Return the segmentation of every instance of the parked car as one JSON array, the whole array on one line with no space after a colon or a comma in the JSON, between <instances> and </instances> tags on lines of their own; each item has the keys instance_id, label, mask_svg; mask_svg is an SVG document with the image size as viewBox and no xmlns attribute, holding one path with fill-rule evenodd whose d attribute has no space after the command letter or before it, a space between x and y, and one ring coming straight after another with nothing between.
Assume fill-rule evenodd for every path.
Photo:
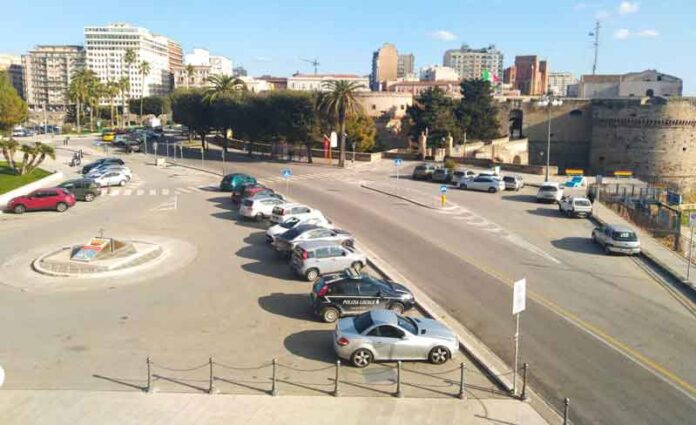
<instances>
[{"instance_id":1,"label":"parked car","mask_svg":"<svg viewBox=\"0 0 696 425\"><path fill-rule=\"evenodd\" d=\"M348 246L352 246L354 242L353 235L347 231L336 229L331 229L309 224L304 224L289 230L282 234L276 236L273 245L276 251L283 254L291 254L295 246L299 243L307 241L326 241Z\"/></svg>"},{"instance_id":2,"label":"parked car","mask_svg":"<svg viewBox=\"0 0 696 425\"><path fill-rule=\"evenodd\" d=\"M302 219L298 217L290 217L278 224L271 226L266 232L266 241L269 243L273 243L276 237L297 226L304 224L310 224L328 228L332 228L331 222L322 215L317 215Z\"/></svg>"},{"instance_id":3,"label":"parked car","mask_svg":"<svg viewBox=\"0 0 696 425\"><path fill-rule=\"evenodd\" d=\"M80 179L75 179L66 181L57 186L66 190L75 195L76 200L91 202L97 197L101 195L100 185L91 179L84 178Z\"/></svg>"},{"instance_id":4,"label":"parked car","mask_svg":"<svg viewBox=\"0 0 696 425\"><path fill-rule=\"evenodd\" d=\"M301 219L309 218L315 216L324 216L321 212L305 205L297 204L286 204L275 207L272 212L271 219L272 223L279 223L285 220L289 217L297 217Z\"/></svg>"},{"instance_id":5,"label":"parked car","mask_svg":"<svg viewBox=\"0 0 696 425\"><path fill-rule=\"evenodd\" d=\"M47 188L36 190L26 195L13 198L7 204L6 209L20 215L26 211L41 210L55 210L62 213L75 204L75 196L64 188Z\"/></svg>"},{"instance_id":6,"label":"parked car","mask_svg":"<svg viewBox=\"0 0 696 425\"><path fill-rule=\"evenodd\" d=\"M405 317L388 310L375 310L353 318L346 318L339 320L333 335L333 346L336 353L341 359L348 360L356 367L363 368L375 361L426 360L434 364L444 364L458 352L459 345L458 340L453 331L435 320L419 317Z\"/></svg>"},{"instance_id":7,"label":"parked car","mask_svg":"<svg viewBox=\"0 0 696 425\"><path fill-rule=\"evenodd\" d=\"M256 180L255 178L243 173L232 173L224 176L220 183L220 190L227 192L233 191L237 187L244 184L255 184Z\"/></svg>"},{"instance_id":8,"label":"parked car","mask_svg":"<svg viewBox=\"0 0 696 425\"><path fill-rule=\"evenodd\" d=\"M606 254L619 253L632 255L641 253L640 242L637 235L630 227L619 225L603 225L593 229L592 236L592 240L602 246Z\"/></svg>"},{"instance_id":9,"label":"parked car","mask_svg":"<svg viewBox=\"0 0 696 425\"><path fill-rule=\"evenodd\" d=\"M129 140L126 140L123 146L123 150L127 152L140 152L142 149L142 142L138 140L131 139L127 139Z\"/></svg>"},{"instance_id":10,"label":"parked car","mask_svg":"<svg viewBox=\"0 0 696 425\"><path fill-rule=\"evenodd\" d=\"M113 142L116 136L116 133L113 131L104 131L102 134L102 141L105 142Z\"/></svg>"},{"instance_id":11,"label":"parked car","mask_svg":"<svg viewBox=\"0 0 696 425\"><path fill-rule=\"evenodd\" d=\"M582 197L563 196L559 202L558 207L560 212L563 213L569 217L588 217L592 216L593 209L592 204L589 199Z\"/></svg>"},{"instance_id":12,"label":"parked car","mask_svg":"<svg viewBox=\"0 0 696 425\"><path fill-rule=\"evenodd\" d=\"M259 191L248 196L242 198L242 200L246 199L250 199L261 198L269 197L285 201L285 199L283 195L275 192L273 189L267 188L267 189Z\"/></svg>"},{"instance_id":13,"label":"parked car","mask_svg":"<svg viewBox=\"0 0 696 425\"><path fill-rule=\"evenodd\" d=\"M511 190L518 191L522 188L524 187L524 181L522 177L516 176L505 176L503 177L503 181L505 184L505 189L507 190Z\"/></svg>"},{"instance_id":14,"label":"parked car","mask_svg":"<svg viewBox=\"0 0 696 425\"><path fill-rule=\"evenodd\" d=\"M252 218L258 221L270 217L271 214L274 207L285 203L285 201L274 197L262 197L258 198L254 197L255 198L245 198L241 201L240 208L240 216L247 218Z\"/></svg>"},{"instance_id":15,"label":"parked car","mask_svg":"<svg viewBox=\"0 0 696 425\"><path fill-rule=\"evenodd\" d=\"M342 246L330 241L309 241L305 242L301 242L294 248L290 264L291 268L300 276L311 282L315 281L319 276L327 274L340 272L348 268L350 268L358 272L367 265L367 259L365 255L354 247Z\"/></svg>"},{"instance_id":16,"label":"parked car","mask_svg":"<svg viewBox=\"0 0 696 425\"><path fill-rule=\"evenodd\" d=\"M568 188L573 188L586 187L587 185L587 179L583 176L574 176L563 185Z\"/></svg>"},{"instance_id":17,"label":"parked car","mask_svg":"<svg viewBox=\"0 0 696 425\"><path fill-rule=\"evenodd\" d=\"M485 191L491 193L505 190L505 182L497 178L489 176L482 176L480 175L476 177L464 180L464 181L459 183L459 188L464 189L481 191Z\"/></svg>"},{"instance_id":18,"label":"parked car","mask_svg":"<svg viewBox=\"0 0 696 425\"><path fill-rule=\"evenodd\" d=\"M91 163L85 165L82 169L82 174L86 174L93 169L102 165L108 164L117 165L124 165L124 161L119 158L109 157L111 158L101 158Z\"/></svg>"},{"instance_id":19,"label":"parked car","mask_svg":"<svg viewBox=\"0 0 696 425\"><path fill-rule=\"evenodd\" d=\"M379 309L388 309L400 313L415 307L415 299L412 293L407 288L400 284L379 279L364 273L358 273L349 269L343 272L321 277L313 286L310 296L313 306L313 312L326 322L333 322L343 316L360 314L370 310Z\"/></svg>"},{"instance_id":20,"label":"parked car","mask_svg":"<svg viewBox=\"0 0 696 425\"><path fill-rule=\"evenodd\" d=\"M450 169L446 168L437 168L432 174L431 179L433 182L448 183L452 180L453 173Z\"/></svg>"},{"instance_id":21,"label":"parked car","mask_svg":"<svg viewBox=\"0 0 696 425\"><path fill-rule=\"evenodd\" d=\"M536 195L536 202L556 202L560 201L563 196L563 188L560 187L559 183L553 182L544 182L540 187Z\"/></svg>"},{"instance_id":22,"label":"parked car","mask_svg":"<svg viewBox=\"0 0 696 425\"><path fill-rule=\"evenodd\" d=\"M26 134L24 129L13 129L12 132L12 137L24 137Z\"/></svg>"},{"instance_id":23,"label":"parked car","mask_svg":"<svg viewBox=\"0 0 696 425\"><path fill-rule=\"evenodd\" d=\"M248 183L239 185L233 189L231 195L231 199L234 203L238 203L244 198L249 197L260 191L271 190L267 187L257 183Z\"/></svg>"},{"instance_id":24,"label":"parked car","mask_svg":"<svg viewBox=\"0 0 696 425\"><path fill-rule=\"evenodd\" d=\"M478 174L475 171L467 169L458 169L453 172L451 182L454 186L458 186L460 182L466 179L473 178Z\"/></svg>"},{"instance_id":25,"label":"parked car","mask_svg":"<svg viewBox=\"0 0 696 425\"><path fill-rule=\"evenodd\" d=\"M122 170L110 170L102 174L98 174L91 177L94 181L102 187L115 186L124 186L130 179L128 175Z\"/></svg>"},{"instance_id":26,"label":"parked car","mask_svg":"<svg viewBox=\"0 0 696 425\"><path fill-rule=\"evenodd\" d=\"M427 180L431 179L436 167L432 164L424 163L426 164L421 164L415 167L412 176L413 180Z\"/></svg>"},{"instance_id":27,"label":"parked car","mask_svg":"<svg viewBox=\"0 0 696 425\"><path fill-rule=\"evenodd\" d=\"M129 181L132 179L132 171L128 167L121 165L105 165L100 167L95 168L85 175L85 177L93 179L99 176L102 176L108 173L113 172L120 172L126 175L126 176Z\"/></svg>"}]
</instances>

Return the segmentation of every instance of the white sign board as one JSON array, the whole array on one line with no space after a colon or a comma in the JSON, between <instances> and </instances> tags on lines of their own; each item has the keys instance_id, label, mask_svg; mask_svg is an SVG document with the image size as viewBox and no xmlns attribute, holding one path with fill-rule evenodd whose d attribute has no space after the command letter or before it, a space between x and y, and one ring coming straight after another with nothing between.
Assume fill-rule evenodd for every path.
<instances>
[{"instance_id":1,"label":"white sign board","mask_svg":"<svg viewBox=\"0 0 696 425\"><path fill-rule=\"evenodd\" d=\"M696 213L691 213L689 216L689 226L692 227L696 226Z\"/></svg>"},{"instance_id":2,"label":"white sign board","mask_svg":"<svg viewBox=\"0 0 696 425\"><path fill-rule=\"evenodd\" d=\"M512 313L515 315L525 310L526 308L526 279L522 279L514 282L513 295L513 309Z\"/></svg>"},{"instance_id":3,"label":"white sign board","mask_svg":"<svg viewBox=\"0 0 696 425\"><path fill-rule=\"evenodd\" d=\"M334 131L332 131L330 137L330 144L331 148L335 148L338 147L338 140L337 133Z\"/></svg>"},{"instance_id":4,"label":"white sign board","mask_svg":"<svg viewBox=\"0 0 696 425\"><path fill-rule=\"evenodd\" d=\"M4 383L5 377L5 373L4 369L0 366L0 386L1 388Z\"/></svg>"}]
</instances>

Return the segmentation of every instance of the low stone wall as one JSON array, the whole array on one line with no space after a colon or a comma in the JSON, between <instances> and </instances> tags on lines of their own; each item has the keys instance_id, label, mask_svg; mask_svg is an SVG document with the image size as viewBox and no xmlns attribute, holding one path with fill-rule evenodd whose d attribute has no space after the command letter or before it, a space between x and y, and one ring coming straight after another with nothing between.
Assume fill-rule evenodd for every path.
<instances>
[{"instance_id":1,"label":"low stone wall","mask_svg":"<svg viewBox=\"0 0 696 425\"><path fill-rule=\"evenodd\" d=\"M366 152L355 152L355 161L362 162L370 162L377 161L383 157L381 152L372 153ZM260 153L271 154L272 150L272 144L263 142L253 142L253 153ZM248 142L237 139L228 139L227 148L245 151L248 150ZM323 149L312 149L312 156L318 158L323 158L324 154ZM211 138L209 142L218 146L222 146L223 142L223 138ZM306 156L306 148L303 146L298 146L295 152L303 156ZM339 158L339 150L335 149L331 149L331 157L335 159ZM349 148L346 152L346 160L353 160L353 152ZM279 146L277 153L281 153Z\"/></svg>"},{"instance_id":2,"label":"low stone wall","mask_svg":"<svg viewBox=\"0 0 696 425\"><path fill-rule=\"evenodd\" d=\"M50 175L18 188L1 195L0 196L0 211L4 210L11 199L20 196L25 195L37 189L43 188L52 187L64 178L64 176L62 172L57 171Z\"/></svg>"}]
</instances>

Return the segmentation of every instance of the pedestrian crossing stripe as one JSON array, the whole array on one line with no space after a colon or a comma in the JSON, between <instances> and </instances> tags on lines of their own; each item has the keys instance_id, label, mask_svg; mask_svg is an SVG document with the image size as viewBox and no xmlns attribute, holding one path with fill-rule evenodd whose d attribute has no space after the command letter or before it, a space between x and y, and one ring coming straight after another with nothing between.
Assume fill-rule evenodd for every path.
<instances>
[{"instance_id":1,"label":"pedestrian crossing stripe","mask_svg":"<svg viewBox=\"0 0 696 425\"><path fill-rule=\"evenodd\" d=\"M136 194L137 196L141 196L146 192L142 189L138 189Z\"/></svg>"},{"instance_id":2,"label":"pedestrian crossing stripe","mask_svg":"<svg viewBox=\"0 0 696 425\"><path fill-rule=\"evenodd\" d=\"M155 189L150 189L149 191L149 195L152 196L158 195L157 194L157 190Z\"/></svg>"},{"instance_id":3,"label":"pedestrian crossing stripe","mask_svg":"<svg viewBox=\"0 0 696 425\"><path fill-rule=\"evenodd\" d=\"M169 189L165 189L167 188L164 189L163 188L161 192L163 196L168 196L169 194Z\"/></svg>"}]
</instances>

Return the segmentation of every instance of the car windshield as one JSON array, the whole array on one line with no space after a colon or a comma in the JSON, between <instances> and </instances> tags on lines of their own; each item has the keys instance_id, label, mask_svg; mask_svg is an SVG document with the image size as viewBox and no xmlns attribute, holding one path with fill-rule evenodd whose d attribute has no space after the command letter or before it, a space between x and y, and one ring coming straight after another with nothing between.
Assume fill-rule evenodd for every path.
<instances>
[{"instance_id":1,"label":"car windshield","mask_svg":"<svg viewBox=\"0 0 696 425\"><path fill-rule=\"evenodd\" d=\"M412 334L417 335L418 333L418 328L415 322L411 318L400 316L398 316L397 321L398 324L401 328L406 330Z\"/></svg>"},{"instance_id":2,"label":"car windshield","mask_svg":"<svg viewBox=\"0 0 696 425\"><path fill-rule=\"evenodd\" d=\"M367 329L373 325L373 321L369 312L361 315L357 316L353 319L353 324L357 332L361 334Z\"/></svg>"},{"instance_id":3,"label":"car windshield","mask_svg":"<svg viewBox=\"0 0 696 425\"><path fill-rule=\"evenodd\" d=\"M507 176L502 179L506 182L515 182L515 179L516 178Z\"/></svg>"},{"instance_id":4,"label":"car windshield","mask_svg":"<svg viewBox=\"0 0 696 425\"><path fill-rule=\"evenodd\" d=\"M417 171L425 171L427 167L422 165L420 166L416 166L415 169Z\"/></svg>"},{"instance_id":5,"label":"car windshield","mask_svg":"<svg viewBox=\"0 0 696 425\"><path fill-rule=\"evenodd\" d=\"M299 235L301 230L307 230L305 229L300 229L298 228L302 226L298 226L296 227L291 229L282 234L282 237L287 240L291 240L295 238Z\"/></svg>"},{"instance_id":6,"label":"car windshield","mask_svg":"<svg viewBox=\"0 0 696 425\"><path fill-rule=\"evenodd\" d=\"M244 200L242 203L243 206L250 207L253 205L253 201L251 200Z\"/></svg>"},{"instance_id":7,"label":"car windshield","mask_svg":"<svg viewBox=\"0 0 696 425\"><path fill-rule=\"evenodd\" d=\"M299 221L299 219L294 217L293 217L281 223L280 224L281 227L288 229L290 229L296 225Z\"/></svg>"},{"instance_id":8,"label":"car windshield","mask_svg":"<svg viewBox=\"0 0 696 425\"><path fill-rule=\"evenodd\" d=\"M579 200L575 200L574 203L577 206L587 207L591 206L591 202L590 204L589 200L581 199Z\"/></svg>"},{"instance_id":9,"label":"car windshield","mask_svg":"<svg viewBox=\"0 0 696 425\"><path fill-rule=\"evenodd\" d=\"M558 189L554 186L542 186L540 189L540 191L545 192L556 192L557 190Z\"/></svg>"},{"instance_id":10,"label":"car windshield","mask_svg":"<svg viewBox=\"0 0 696 425\"><path fill-rule=\"evenodd\" d=\"M386 290L390 290L394 288L388 283L384 281L377 279L374 278L370 276L365 276L363 280L366 281L370 282L378 286L382 289Z\"/></svg>"},{"instance_id":11,"label":"car windshield","mask_svg":"<svg viewBox=\"0 0 696 425\"><path fill-rule=\"evenodd\" d=\"M637 237L635 233L630 231L614 231L612 234L612 239L619 241L628 241L630 242L637 241Z\"/></svg>"}]
</instances>

